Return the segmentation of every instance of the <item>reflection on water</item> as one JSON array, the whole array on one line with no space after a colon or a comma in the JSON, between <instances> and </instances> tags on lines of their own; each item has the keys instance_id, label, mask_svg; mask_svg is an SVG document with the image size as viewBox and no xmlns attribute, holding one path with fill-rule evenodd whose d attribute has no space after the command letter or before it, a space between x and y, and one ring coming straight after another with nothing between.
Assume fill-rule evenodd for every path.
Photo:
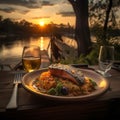
<instances>
[{"instance_id":1,"label":"reflection on water","mask_svg":"<svg viewBox=\"0 0 120 120\"><path fill-rule=\"evenodd\" d=\"M30 37L32 38L27 38L14 40L16 38L13 38L13 40L10 40L9 39L6 41L7 40L2 40L2 45L1 43L0 47L0 63L15 65L21 60L22 52L24 46L29 45L38 45L41 49L42 50L47 49L50 39L49 37L40 37L36 38ZM4 43L3 41L4 41L5 41Z\"/></svg>"},{"instance_id":2,"label":"reflection on water","mask_svg":"<svg viewBox=\"0 0 120 120\"><path fill-rule=\"evenodd\" d=\"M42 51L44 48L44 42L43 44L44 40L43 42L44 38L42 36L40 39L40 47Z\"/></svg>"},{"instance_id":3,"label":"reflection on water","mask_svg":"<svg viewBox=\"0 0 120 120\"><path fill-rule=\"evenodd\" d=\"M49 43L50 41L50 37L41 37L33 38L35 37L31 37L29 38L21 38L23 39L15 38L7 38L6 40L6 38L2 40L0 38L0 63L6 64L10 64L14 66L15 65L19 63L21 59L23 47L27 45L38 45L41 49L42 50L47 50L48 48ZM74 46L75 49L77 46L76 42L75 41L75 40L65 37L63 37L63 39L64 43L65 43L71 46ZM48 54L50 55L50 50L49 48Z\"/></svg>"}]
</instances>

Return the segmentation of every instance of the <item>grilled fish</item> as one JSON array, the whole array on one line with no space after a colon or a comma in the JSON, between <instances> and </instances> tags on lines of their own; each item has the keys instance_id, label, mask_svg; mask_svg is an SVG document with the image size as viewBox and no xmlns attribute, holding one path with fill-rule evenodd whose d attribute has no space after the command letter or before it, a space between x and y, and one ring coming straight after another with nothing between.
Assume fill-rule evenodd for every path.
<instances>
[{"instance_id":1,"label":"grilled fish","mask_svg":"<svg viewBox=\"0 0 120 120\"><path fill-rule=\"evenodd\" d=\"M70 80L76 84L81 85L84 83L85 79L84 74L77 68L73 67L69 65L59 64L53 64L49 66L49 69L52 75L59 77L66 78Z\"/></svg>"}]
</instances>

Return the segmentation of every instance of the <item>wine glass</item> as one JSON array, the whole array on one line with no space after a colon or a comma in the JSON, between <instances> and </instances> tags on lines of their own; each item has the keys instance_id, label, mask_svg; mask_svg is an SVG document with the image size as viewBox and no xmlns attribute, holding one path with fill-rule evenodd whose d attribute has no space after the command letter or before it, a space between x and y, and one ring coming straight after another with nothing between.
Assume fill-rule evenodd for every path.
<instances>
[{"instance_id":1,"label":"wine glass","mask_svg":"<svg viewBox=\"0 0 120 120\"><path fill-rule=\"evenodd\" d=\"M107 72L111 69L114 59L114 46L100 46L100 48L98 60L99 64L99 68L98 72L100 73L105 77L110 77L111 75L111 74Z\"/></svg>"},{"instance_id":2,"label":"wine glass","mask_svg":"<svg viewBox=\"0 0 120 120\"><path fill-rule=\"evenodd\" d=\"M39 69L41 64L41 60L40 47L39 46L35 46L31 45L32 46L26 46L23 48L22 59L23 66L25 70L25 71L30 72L35 71L33 70L38 70Z\"/></svg>"}]
</instances>

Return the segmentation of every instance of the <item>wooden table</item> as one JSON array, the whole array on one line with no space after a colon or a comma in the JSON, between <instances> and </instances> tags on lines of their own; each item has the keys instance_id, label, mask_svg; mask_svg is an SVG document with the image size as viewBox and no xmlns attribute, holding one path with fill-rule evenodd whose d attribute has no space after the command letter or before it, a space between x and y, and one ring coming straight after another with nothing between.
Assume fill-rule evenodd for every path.
<instances>
[{"instance_id":1,"label":"wooden table","mask_svg":"<svg viewBox=\"0 0 120 120\"><path fill-rule=\"evenodd\" d=\"M81 120L86 119L95 120L102 119L107 119L109 118L115 120L119 120L116 118L120 118L119 113L120 115L120 72L112 69L111 71L112 75L113 76L107 79L110 81L110 89L104 94L96 99L80 102L82 101L70 102L63 102L50 100L36 96L32 94L27 91L20 85L18 91L18 109L12 110L6 110L6 106L11 96L13 89L13 84L14 72L10 71L1 71L0 74L0 120L12 120L16 119L20 120L24 119L33 120L42 120L46 119L51 120L74 120L78 119Z\"/></svg>"}]
</instances>

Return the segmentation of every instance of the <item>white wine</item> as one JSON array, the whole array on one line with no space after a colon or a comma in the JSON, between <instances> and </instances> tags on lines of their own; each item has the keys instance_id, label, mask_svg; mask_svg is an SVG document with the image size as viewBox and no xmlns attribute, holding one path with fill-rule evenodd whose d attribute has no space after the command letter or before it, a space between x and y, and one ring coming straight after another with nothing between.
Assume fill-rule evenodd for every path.
<instances>
[{"instance_id":1,"label":"white wine","mask_svg":"<svg viewBox=\"0 0 120 120\"><path fill-rule=\"evenodd\" d=\"M40 67L41 63L41 59L38 57L24 57L26 58L22 58L22 62L24 67L27 72L31 72L35 70L38 70Z\"/></svg>"}]
</instances>

